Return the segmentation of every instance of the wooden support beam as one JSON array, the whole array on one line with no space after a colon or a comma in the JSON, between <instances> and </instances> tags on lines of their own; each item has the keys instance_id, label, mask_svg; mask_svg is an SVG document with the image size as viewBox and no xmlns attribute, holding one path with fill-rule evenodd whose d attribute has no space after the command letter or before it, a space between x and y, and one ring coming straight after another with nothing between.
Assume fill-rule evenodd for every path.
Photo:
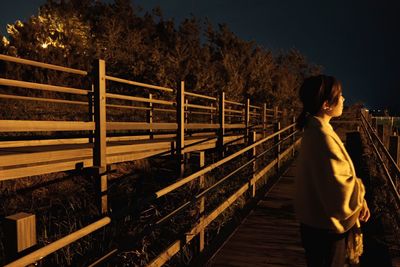
<instances>
[{"instance_id":1,"label":"wooden support beam","mask_svg":"<svg viewBox=\"0 0 400 267\"><path fill-rule=\"evenodd\" d=\"M205 216L205 196L201 196L197 203L197 204L199 212L199 225L200 223L201 225L204 220ZM195 155L197 160L198 160L198 165L199 169L203 168L205 165L205 151L195 151L197 152L192 152L192 155ZM198 246L200 254L204 249L205 245L205 230L203 229L199 232L198 241ZM205 174L204 174L199 177L199 189L200 191L205 188Z\"/></svg>"},{"instance_id":2,"label":"wooden support beam","mask_svg":"<svg viewBox=\"0 0 400 267\"><path fill-rule=\"evenodd\" d=\"M214 110L210 110L210 124L214 124ZM211 108L215 108L213 106L213 103L211 103Z\"/></svg>"},{"instance_id":3,"label":"wooden support beam","mask_svg":"<svg viewBox=\"0 0 400 267\"><path fill-rule=\"evenodd\" d=\"M276 146L275 153L277 160L276 168L278 174L280 170L280 158L281 146L280 144ZM280 122L279 121L275 123L274 124L274 132L279 132L281 128ZM281 135L279 134L277 134L274 138L274 144L277 144L281 139Z\"/></svg>"},{"instance_id":4,"label":"wooden support beam","mask_svg":"<svg viewBox=\"0 0 400 267\"><path fill-rule=\"evenodd\" d=\"M225 125L225 92L221 92L220 96L219 97L219 104L218 108L219 112L219 124L220 126L218 134L218 148L220 155L221 158L223 158L225 153L224 152L224 145Z\"/></svg>"},{"instance_id":5,"label":"wooden support beam","mask_svg":"<svg viewBox=\"0 0 400 267\"><path fill-rule=\"evenodd\" d=\"M87 95L88 105L88 121L94 123L95 121L94 112L95 114L94 101L94 84L92 80L91 83L91 89L88 93ZM95 131L91 131L91 135L88 140L90 144L91 143L94 143L94 137Z\"/></svg>"},{"instance_id":6,"label":"wooden support beam","mask_svg":"<svg viewBox=\"0 0 400 267\"><path fill-rule=\"evenodd\" d=\"M392 133L391 132L392 130L390 125L384 124L380 124L378 125L377 126L377 130L378 136L384 145L386 149L389 145L389 137Z\"/></svg>"},{"instance_id":7,"label":"wooden support beam","mask_svg":"<svg viewBox=\"0 0 400 267\"><path fill-rule=\"evenodd\" d=\"M176 150L176 154L178 162L178 167L179 177L183 176L184 170L184 143L185 139L184 137L185 131L184 133L185 127L185 115L184 111L185 107L185 96L184 98L185 90L185 85L184 81L181 81L177 91L176 99L177 107L176 105L177 113L176 111L177 117L176 116L177 125L177 129Z\"/></svg>"},{"instance_id":8,"label":"wooden support beam","mask_svg":"<svg viewBox=\"0 0 400 267\"><path fill-rule=\"evenodd\" d=\"M153 103L151 102L148 103L149 110L147 110L147 123L151 125L153 122ZM149 129L149 139L153 139L154 137L153 130L151 129ZM149 100L152 100L152 94L149 94Z\"/></svg>"},{"instance_id":9,"label":"wooden support beam","mask_svg":"<svg viewBox=\"0 0 400 267\"><path fill-rule=\"evenodd\" d=\"M400 167L400 136L394 135L395 136L390 136L389 143L389 152L392 157L397 165L398 166Z\"/></svg>"},{"instance_id":10,"label":"wooden support beam","mask_svg":"<svg viewBox=\"0 0 400 267\"><path fill-rule=\"evenodd\" d=\"M250 136L250 140L251 144L254 144L256 141L256 135L257 137L256 131L252 131ZM256 159L252 164L252 174L251 179L253 180L256 174ZM256 195L256 183L255 183L251 185L251 189L250 189L252 197L254 198ZM256 157L257 153L256 154L257 149L256 145L251 151L250 158L251 159Z\"/></svg>"},{"instance_id":11,"label":"wooden support beam","mask_svg":"<svg viewBox=\"0 0 400 267\"><path fill-rule=\"evenodd\" d=\"M267 108L266 103L263 104L262 117L262 123L263 135L262 135L264 139L266 137L267 123Z\"/></svg>"},{"instance_id":12,"label":"wooden support beam","mask_svg":"<svg viewBox=\"0 0 400 267\"><path fill-rule=\"evenodd\" d=\"M93 164L95 168L95 173L99 196L99 204L100 212L103 214L107 213L108 209L107 198L107 174L106 145L106 66L104 60L99 60L94 63L93 69L94 71L93 75L94 87L94 102L95 134L95 141L93 151Z\"/></svg>"},{"instance_id":13,"label":"wooden support beam","mask_svg":"<svg viewBox=\"0 0 400 267\"><path fill-rule=\"evenodd\" d=\"M250 99L248 98L246 100L244 116L245 114L245 133L244 133L246 137L247 141L248 143L250 139L249 133L250 133L249 129L250 123Z\"/></svg>"},{"instance_id":14,"label":"wooden support beam","mask_svg":"<svg viewBox=\"0 0 400 267\"><path fill-rule=\"evenodd\" d=\"M293 158L295 155L295 148L294 144L296 139L295 136L295 134L293 134L291 138L291 144L293 145L292 154ZM292 133L294 133L296 130L296 118L294 115L292 118L292 124L294 124L293 128L291 132Z\"/></svg>"},{"instance_id":15,"label":"wooden support beam","mask_svg":"<svg viewBox=\"0 0 400 267\"><path fill-rule=\"evenodd\" d=\"M377 119L378 118L374 117L373 116L371 124L372 128L376 131L377 129Z\"/></svg>"}]
</instances>

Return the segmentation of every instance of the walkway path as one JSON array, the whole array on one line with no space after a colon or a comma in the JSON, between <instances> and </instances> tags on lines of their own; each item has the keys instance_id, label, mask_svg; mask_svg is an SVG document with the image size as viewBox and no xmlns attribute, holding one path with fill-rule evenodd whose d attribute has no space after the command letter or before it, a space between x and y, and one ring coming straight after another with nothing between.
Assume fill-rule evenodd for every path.
<instances>
[{"instance_id":1,"label":"walkway path","mask_svg":"<svg viewBox=\"0 0 400 267\"><path fill-rule=\"evenodd\" d=\"M219 251L209 262L207 266L220 267L224 267L235 266L239 267L274 266L306 266L305 260L304 251L301 245L298 224L295 219L292 203L292 195L294 188L294 184L295 164L293 164L274 186L270 192L258 203L257 207L253 210Z\"/></svg>"}]
</instances>

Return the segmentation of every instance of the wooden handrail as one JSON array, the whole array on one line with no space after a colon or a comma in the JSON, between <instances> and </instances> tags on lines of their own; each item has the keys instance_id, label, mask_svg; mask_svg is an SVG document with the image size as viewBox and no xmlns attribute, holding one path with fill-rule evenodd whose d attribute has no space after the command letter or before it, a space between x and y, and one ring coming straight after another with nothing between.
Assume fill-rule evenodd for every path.
<instances>
[{"instance_id":1,"label":"wooden handrail","mask_svg":"<svg viewBox=\"0 0 400 267\"><path fill-rule=\"evenodd\" d=\"M383 151L385 155L392 164L399 177L400 173L400 169L399 168L382 142L376 134L372 129L372 127L366 119L362 113L361 112L361 116L363 123L363 128L367 134L367 135L382 166L388 178L397 203L400 207L400 194L396 186L395 182L394 182L390 173L383 160L381 155L378 150L378 149L375 145L371 136L372 135L378 142L379 147Z\"/></svg>"},{"instance_id":2,"label":"wooden handrail","mask_svg":"<svg viewBox=\"0 0 400 267\"><path fill-rule=\"evenodd\" d=\"M95 122L69 121L42 121L20 120L0 120L0 132L18 132L41 131L76 131L95 130Z\"/></svg>"},{"instance_id":3,"label":"wooden handrail","mask_svg":"<svg viewBox=\"0 0 400 267\"><path fill-rule=\"evenodd\" d=\"M217 98L204 95L200 94L198 94L190 92L185 92L185 95L197 97L207 99L216 101L217 99Z\"/></svg>"},{"instance_id":4,"label":"wooden handrail","mask_svg":"<svg viewBox=\"0 0 400 267\"><path fill-rule=\"evenodd\" d=\"M171 101L152 99L132 96L117 94L110 93L106 93L106 97L109 98L111 98L125 100L135 101L139 102L152 103L160 104L173 106L174 104L175 103Z\"/></svg>"},{"instance_id":5,"label":"wooden handrail","mask_svg":"<svg viewBox=\"0 0 400 267\"><path fill-rule=\"evenodd\" d=\"M233 101L225 100L225 103L230 104L241 106L245 106L245 104L243 103Z\"/></svg>"},{"instance_id":6,"label":"wooden handrail","mask_svg":"<svg viewBox=\"0 0 400 267\"><path fill-rule=\"evenodd\" d=\"M206 106L193 104L184 104L184 106L190 108L194 108L208 110L217 110L217 108L215 107Z\"/></svg>"},{"instance_id":7,"label":"wooden handrail","mask_svg":"<svg viewBox=\"0 0 400 267\"><path fill-rule=\"evenodd\" d=\"M32 97L20 96L5 94L0 94L0 98L7 99L23 100L28 101L39 101L43 102L60 103L67 104L86 105L87 107L88 103L87 102L79 101L66 100L49 98Z\"/></svg>"},{"instance_id":8,"label":"wooden handrail","mask_svg":"<svg viewBox=\"0 0 400 267\"><path fill-rule=\"evenodd\" d=\"M174 241L169 247L162 252L146 266L150 267L158 267L163 265L176 254L180 251L181 247L190 242L203 230L233 203L247 191L262 177L277 164L278 160L275 159L268 164L251 179L242 186L209 214L205 217L186 234L186 238L184 239ZM293 148L299 144L300 139L293 144L284 151L280 156L283 157L291 152Z\"/></svg>"},{"instance_id":9,"label":"wooden handrail","mask_svg":"<svg viewBox=\"0 0 400 267\"><path fill-rule=\"evenodd\" d=\"M126 84L132 85L153 89L170 92L174 92L174 90L170 88L159 86L152 85L144 83L132 81L107 75L106 74L106 79L108 80Z\"/></svg>"},{"instance_id":10,"label":"wooden handrail","mask_svg":"<svg viewBox=\"0 0 400 267\"><path fill-rule=\"evenodd\" d=\"M43 90L49 91L66 93L82 95L87 95L88 91L86 90L68 87L37 83L15 80L0 78L0 85L15 87L18 87L30 89Z\"/></svg>"},{"instance_id":11,"label":"wooden handrail","mask_svg":"<svg viewBox=\"0 0 400 267\"><path fill-rule=\"evenodd\" d=\"M286 131L294 126L296 124L291 124L283 129L268 136L258 141L253 144L242 149L227 157L226 157L219 161L209 165L206 167L168 186L160 190L155 193L157 199L173 191L195 179L206 173L239 156L253 148L265 142Z\"/></svg>"},{"instance_id":12,"label":"wooden handrail","mask_svg":"<svg viewBox=\"0 0 400 267\"><path fill-rule=\"evenodd\" d=\"M111 220L109 217L105 217L85 227L81 228L81 229L62 238L23 257L4 266L7 267L15 267L26 266L34 263L42 259L48 255L70 244L83 237L88 235L93 232L105 226L111 222Z\"/></svg>"},{"instance_id":13,"label":"wooden handrail","mask_svg":"<svg viewBox=\"0 0 400 267\"><path fill-rule=\"evenodd\" d=\"M50 64L35 61L19 58L6 55L0 54L0 60L1 60L18 63L26 65L29 65L48 69L77 74L85 76L89 73L89 72L76 69Z\"/></svg>"}]
</instances>

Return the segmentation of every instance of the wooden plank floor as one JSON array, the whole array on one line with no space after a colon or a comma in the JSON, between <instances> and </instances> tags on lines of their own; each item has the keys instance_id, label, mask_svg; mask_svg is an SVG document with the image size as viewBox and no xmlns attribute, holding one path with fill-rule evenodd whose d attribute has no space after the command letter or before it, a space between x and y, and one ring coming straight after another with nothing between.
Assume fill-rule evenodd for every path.
<instances>
[{"instance_id":1,"label":"wooden plank floor","mask_svg":"<svg viewBox=\"0 0 400 267\"><path fill-rule=\"evenodd\" d=\"M260 266L306 266L304 251L301 244L298 224L295 219L292 203L292 195L294 188L294 180L295 165L293 164L274 186L270 192L259 202L257 206L248 216L235 232L207 264L207 266L217 267L222 266L226 267L231 266L249 267Z\"/></svg>"}]
</instances>

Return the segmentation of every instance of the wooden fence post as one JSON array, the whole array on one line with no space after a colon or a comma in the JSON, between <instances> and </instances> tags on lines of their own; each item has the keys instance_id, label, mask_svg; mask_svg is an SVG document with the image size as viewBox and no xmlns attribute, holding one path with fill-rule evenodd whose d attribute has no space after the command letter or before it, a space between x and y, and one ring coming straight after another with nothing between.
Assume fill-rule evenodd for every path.
<instances>
[{"instance_id":1,"label":"wooden fence post","mask_svg":"<svg viewBox=\"0 0 400 267\"><path fill-rule=\"evenodd\" d=\"M396 164L400 167L400 136L394 135L392 136L390 136L389 147L389 152L393 158Z\"/></svg>"},{"instance_id":2,"label":"wooden fence post","mask_svg":"<svg viewBox=\"0 0 400 267\"><path fill-rule=\"evenodd\" d=\"M249 136L250 130L249 132L250 122L250 99L248 98L246 99L245 110L245 132L244 132L247 142L248 144L250 140L250 134Z\"/></svg>"},{"instance_id":3,"label":"wooden fence post","mask_svg":"<svg viewBox=\"0 0 400 267\"><path fill-rule=\"evenodd\" d=\"M211 103L210 118L210 123L213 124L214 124L214 110L212 109L213 107L213 103Z\"/></svg>"},{"instance_id":4,"label":"wooden fence post","mask_svg":"<svg viewBox=\"0 0 400 267\"><path fill-rule=\"evenodd\" d=\"M289 122L288 113L287 109L285 108L283 108L282 115L282 120L280 121L283 121L283 124L286 128L287 123Z\"/></svg>"},{"instance_id":5,"label":"wooden fence post","mask_svg":"<svg viewBox=\"0 0 400 267\"><path fill-rule=\"evenodd\" d=\"M149 108L147 112L147 124L148 122L151 126L153 122L153 103L151 102L149 102L148 108ZM154 137L153 130L151 129L149 129L149 139L153 139ZM152 100L152 95L150 92L149 96L149 100Z\"/></svg>"},{"instance_id":6,"label":"wooden fence post","mask_svg":"<svg viewBox=\"0 0 400 267\"><path fill-rule=\"evenodd\" d=\"M373 129L373 130L377 131L377 119L378 118L374 117L373 116L371 124Z\"/></svg>"},{"instance_id":7,"label":"wooden fence post","mask_svg":"<svg viewBox=\"0 0 400 267\"><path fill-rule=\"evenodd\" d=\"M380 124L377 126L377 130L378 136L386 148L388 148L389 144L389 137L391 134L392 129L391 129L390 125L384 124Z\"/></svg>"},{"instance_id":8,"label":"wooden fence post","mask_svg":"<svg viewBox=\"0 0 400 267\"><path fill-rule=\"evenodd\" d=\"M281 144L278 144L276 147L275 152L276 150L275 154L277 159L277 165L276 163L277 169L277 173L279 173L280 169L280 160ZM274 131L275 133L279 131L281 128L280 122L278 121L279 122L275 122L274 127ZM279 143L281 139L281 135L279 134L274 137L274 144L275 144Z\"/></svg>"},{"instance_id":9,"label":"wooden fence post","mask_svg":"<svg viewBox=\"0 0 400 267\"><path fill-rule=\"evenodd\" d=\"M198 203L199 215L199 223L201 226L204 220L205 216L204 211L205 213L205 196L203 196L199 199ZM203 228L199 233L199 250L200 254L204 249L205 243L205 232ZM199 157L199 168L200 168L204 167L205 163L205 153L206 152L202 151L197 152L197 153ZM205 188L205 175L201 175L199 178L199 187L200 191Z\"/></svg>"},{"instance_id":10,"label":"wooden fence post","mask_svg":"<svg viewBox=\"0 0 400 267\"><path fill-rule=\"evenodd\" d=\"M225 125L225 92L221 92L219 99L219 123L220 125L218 135L218 150L220 154L220 157L223 158L225 153L224 152L224 145Z\"/></svg>"},{"instance_id":11,"label":"wooden fence post","mask_svg":"<svg viewBox=\"0 0 400 267\"><path fill-rule=\"evenodd\" d=\"M101 60L96 61L93 67L94 73L94 101L95 133L95 141L93 151L93 165L95 168L95 177L100 195L100 210L102 214L106 214L108 209L107 198L107 173L106 150L106 76L106 68L105 61L100 59Z\"/></svg>"},{"instance_id":12,"label":"wooden fence post","mask_svg":"<svg viewBox=\"0 0 400 267\"><path fill-rule=\"evenodd\" d=\"M184 81L180 81L180 87L178 84L177 97L176 95L177 110L176 114L177 114L177 126L176 149L176 154L178 162L178 172L180 177L182 177L184 173L184 145L185 123L185 104L184 106L185 100L184 94L185 92L185 86Z\"/></svg>"},{"instance_id":13,"label":"wooden fence post","mask_svg":"<svg viewBox=\"0 0 400 267\"><path fill-rule=\"evenodd\" d=\"M277 121L278 120L279 112L278 106L275 106L274 109L274 121Z\"/></svg>"},{"instance_id":14,"label":"wooden fence post","mask_svg":"<svg viewBox=\"0 0 400 267\"><path fill-rule=\"evenodd\" d=\"M262 135L264 139L266 137L267 123L267 108L266 103L263 104L262 117L262 123L263 131L263 135Z\"/></svg>"},{"instance_id":15,"label":"wooden fence post","mask_svg":"<svg viewBox=\"0 0 400 267\"><path fill-rule=\"evenodd\" d=\"M36 219L35 214L31 214L22 212L5 217L4 220L4 234L6 242L4 244L4 249L6 261L9 262L14 260L23 252L37 244L36 233Z\"/></svg>"},{"instance_id":16,"label":"wooden fence post","mask_svg":"<svg viewBox=\"0 0 400 267\"><path fill-rule=\"evenodd\" d=\"M292 157L296 156L295 155L295 146L294 148L295 140L295 134L293 134L291 139L291 143L293 146L292 153ZM292 133L294 133L296 130L296 118L294 115L292 118L292 125L293 123L295 124L292 129Z\"/></svg>"},{"instance_id":17,"label":"wooden fence post","mask_svg":"<svg viewBox=\"0 0 400 267\"><path fill-rule=\"evenodd\" d=\"M185 98L185 102L184 115L184 121L185 125L188 124L188 108L189 102L187 98Z\"/></svg>"},{"instance_id":18,"label":"wooden fence post","mask_svg":"<svg viewBox=\"0 0 400 267\"><path fill-rule=\"evenodd\" d=\"M255 130L253 132L252 130L250 137L251 135L251 144L254 144L256 141L256 134L257 134ZM254 162L252 164L252 180L255 176L256 172L256 160L254 160ZM254 183L251 187L252 197L254 198L256 194L256 183ZM254 147L251 152L251 159L253 159L255 158L257 154L256 151L256 147Z\"/></svg>"},{"instance_id":19,"label":"wooden fence post","mask_svg":"<svg viewBox=\"0 0 400 267\"><path fill-rule=\"evenodd\" d=\"M94 85L93 80L90 85L91 89L92 90L88 91L87 98L88 96L88 119L90 122L94 122L95 121L94 114ZM89 143L93 143L94 141L94 136L95 132L94 131L90 131Z\"/></svg>"}]
</instances>

